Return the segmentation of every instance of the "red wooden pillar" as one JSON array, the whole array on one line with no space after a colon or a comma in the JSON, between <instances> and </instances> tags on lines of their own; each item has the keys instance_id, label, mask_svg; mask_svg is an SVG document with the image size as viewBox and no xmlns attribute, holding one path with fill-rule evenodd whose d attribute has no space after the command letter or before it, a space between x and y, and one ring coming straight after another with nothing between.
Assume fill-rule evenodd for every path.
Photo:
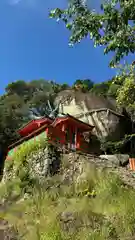
<instances>
[{"instance_id":1,"label":"red wooden pillar","mask_svg":"<svg viewBox=\"0 0 135 240\"><path fill-rule=\"evenodd\" d=\"M68 129L68 137L69 135L68 142L68 148L71 149L72 148L72 144L73 132L70 126Z\"/></svg>"},{"instance_id":2,"label":"red wooden pillar","mask_svg":"<svg viewBox=\"0 0 135 240\"><path fill-rule=\"evenodd\" d=\"M66 124L63 124L62 127L62 131L61 142L64 146L66 142Z\"/></svg>"},{"instance_id":3,"label":"red wooden pillar","mask_svg":"<svg viewBox=\"0 0 135 240\"><path fill-rule=\"evenodd\" d=\"M50 144L52 141L52 137L51 139L49 128L47 126L46 130L45 130L48 141Z\"/></svg>"},{"instance_id":4,"label":"red wooden pillar","mask_svg":"<svg viewBox=\"0 0 135 240\"><path fill-rule=\"evenodd\" d=\"M66 127L67 127L65 123L63 123L61 127L60 134L59 138L60 136L60 143L62 146L63 151L65 152L66 138Z\"/></svg>"},{"instance_id":5,"label":"red wooden pillar","mask_svg":"<svg viewBox=\"0 0 135 240\"><path fill-rule=\"evenodd\" d=\"M46 132L48 138L49 132L49 128L46 128L45 132Z\"/></svg>"},{"instance_id":6,"label":"red wooden pillar","mask_svg":"<svg viewBox=\"0 0 135 240\"><path fill-rule=\"evenodd\" d=\"M81 144L81 138L80 133L77 128L76 133L76 143L75 141L76 146L75 146L77 150L80 150Z\"/></svg>"}]
</instances>

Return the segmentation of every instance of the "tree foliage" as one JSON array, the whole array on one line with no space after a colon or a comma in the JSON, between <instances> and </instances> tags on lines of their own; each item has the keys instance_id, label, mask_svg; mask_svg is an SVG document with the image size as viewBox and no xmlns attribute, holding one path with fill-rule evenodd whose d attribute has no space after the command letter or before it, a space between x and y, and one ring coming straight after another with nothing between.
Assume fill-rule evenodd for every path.
<instances>
[{"instance_id":1,"label":"tree foliage","mask_svg":"<svg viewBox=\"0 0 135 240\"><path fill-rule=\"evenodd\" d=\"M79 42L84 38L88 36L93 40L95 46L104 46L104 53L107 54L110 52L114 52L114 58L111 60L110 65L113 66L121 60L124 56L135 52L135 0L117 0L105 1L101 6L101 12L96 12L95 10L88 8L84 1L78 0L70 0L69 3L68 8L63 10L58 8L55 9L50 12L50 17L60 19L66 24L66 28L71 31L70 44L72 45L75 43Z\"/></svg>"},{"instance_id":2,"label":"tree foliage","mask_svg":"<svg viewBox=\"0 0 135 240\"><path fill-rule=\"evenodd\" d=\"M91 90L94 84L94 82L92 80L88 79L80 80L82 79L78 79L74 82L73 87L74 89L84 91L82 92L87 92Z\"/></svg>"},{"instance_id":3,"label":"tree foliage","mask_svg":"<svg viewBox=\"0 0 135 240\"><path fill-rule=\"evenodd\" d=\"M135 111L135 69L134 65L125 65L124 68L120 68L121 72L119 74L116 78L114 82L116 85L117 83L119 84L119 88L117 90L117 95L116 99L119 106L123 106L133 111Z\"/></svg>"},{"instance_id":4,"label":"tree foliage","mask_svg":"<svg viewBox=\"0 0 135 240\"><path fill-rule=\"evenodd\" d=\"M80 41L84 38L88 36L93 40L95 46L104 46L104 53L107 54L110 52L114 52L114 56L110 63L110 66L117 67L117 65L123 57L131 53L135 53L135 0L115 0L105 1L101 4L100 8L100 12L96 12L96 11L88 7L88 1L78 0L70 0L67 9L61 10L63 9L56 8L50 12L50 17L60 19L66 24L66 28L71 31L70 44L72 45ZM103 82L98 84L94 84L90 92L100 95L107 96L116 98L118 105L121 105L135 109L135 75L133 71L134 64L128 70L124 70L110 81ZM81 87L82 85L81 83L74 85Z\"/></svg>"},{"instance_id":5,"label":"tree foliage","mask_svg":"<svg viewBox=\"0 0 135 240\"><path fill-rule=\"evenodd\" d=\"M16 139L19 137L16 130L23 124L29 121L30 119L30 109L35 109L35 110L39 115L44 116L45 114L46 106L48 99L52 103L54 99L56 93L69 87L67 84L58 84L52 81L47 81L43 79L38 79L40 80L33 80L29 82L24 82L26 81L21 80L8 84L6 88L5 89L5 94L3 94L0 98L0 149L2 145L6 148Z\"/></svg>"},{"instance_id":6,"label":"tree foliage","mask_svg":"<svg viewBox=\"0 0 135 240\"><path fill-rule=\"evenodd\" d=\"M96 95L101 96L105 96L105 98L108 94L108 92L112 82L112 80L110 80L103 82L94 84L92 90L91 88L91 92L95 94Z\"/></svg>"}]
</instances>

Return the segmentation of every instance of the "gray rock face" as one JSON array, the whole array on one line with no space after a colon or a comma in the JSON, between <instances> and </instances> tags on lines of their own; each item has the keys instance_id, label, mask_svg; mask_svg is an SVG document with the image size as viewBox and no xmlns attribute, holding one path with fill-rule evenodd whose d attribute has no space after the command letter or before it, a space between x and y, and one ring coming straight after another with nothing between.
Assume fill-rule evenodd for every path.
<instances>
[{"instance_id":1,"label":"gray rock face","mask_svg":"<svg viewBox=\"0 0 135 240\"><path fill-rule=\"evenodd\" d=\"M59 105L59 112L62 113L69 114L77 118L82 121L94 126L95 127L93 130L93 134L100 138L104 137L114 141L120 139L125 133L125 128L124 117L122 114L122 110L118 110L116 106L116 103L110 99L108 99L88 93L88 94L80 92L66 90L64 91L59 93L55 100L55 104L61 103Z\"/></svg>"},{"instance_id":2,"label":"gray rock face","mask_svg":"<svg viewBox=\"0 0 135 240\"><path fill-rule=\"evenodd\" d=\"M112 155L100 155L100 157L103 161L105 159L106 160L114 165L119 166L123 166L127 164L128 164L129 160L129 155L123 154L116 154Z\"/></svg>"},{"instance_id":3,"label":"gray rock face","mask_svg":"<svg viewBox=\"0 0 135 240\"><path fill-rule=\"evenodd\" d=\"M90 175L92 167L100 169L109 168L111 169L112 168L117 166L113 164L114 163L110 161L109 162L107 158L101 158L97 156L91 155L89 154L83 155L76 153L71 153L69 154L65 154L63 155L62 164L64 164L64 168L61 169L61 175L63 179L62 182L66 184L71 184L72 182L76 182L80 181L81 178L85 178L86 173L87 175L87 171L88 171Z\"/></svg>"}]
</instances>

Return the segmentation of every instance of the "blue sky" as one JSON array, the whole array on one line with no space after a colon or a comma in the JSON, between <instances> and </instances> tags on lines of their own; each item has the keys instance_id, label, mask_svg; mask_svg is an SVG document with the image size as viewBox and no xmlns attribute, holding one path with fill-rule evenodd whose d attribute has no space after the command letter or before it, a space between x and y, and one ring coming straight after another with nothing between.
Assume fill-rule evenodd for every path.
<instances>
[{"instance_id":1,"label":"blue sky","mask_svg":"<svg viewBox=\"0 0 135 240\"><path fill-rule=\"evenodd\" d=\"M30 80L43 78L49 80L54 80L59 83L68 82L66 83L72 84L77 78L90 78L96 82L100 82L109 79L115 74L114 70L107 67L111 56L104 56L102 48L94 48L92 43L90 40L86 39L79 44L74 46L73 48L68 46L68 42L70 34L66 29L63 23L59 23L54 20L48 18L49 9L50 10L56 7L60 7L64 8L66 5L66 0L0 0L0 84L0 94L3 92L6 85L11 82L22 79L28 81ZM99 5L100 0L92 1L92 7L97 8Z\"/></svg>"}]
</instances>

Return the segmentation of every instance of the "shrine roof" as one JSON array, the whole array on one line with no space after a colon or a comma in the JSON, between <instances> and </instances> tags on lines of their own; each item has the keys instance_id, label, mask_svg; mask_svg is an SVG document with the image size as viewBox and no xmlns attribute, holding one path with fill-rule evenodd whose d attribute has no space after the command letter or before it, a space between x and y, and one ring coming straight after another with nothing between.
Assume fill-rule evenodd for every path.
<instances>
[{"instance_id":1,"label":"shrine roof","mask_svg":"<svg viewBox=\"0 0 135 240\"><path fill-rule=\"evenodd\" d=\"M78 119L68 114L67 113L64 117L60 117L55 119L55 121L51 124L54 128L55 127L60 123L66 121L68 121L72 123L73 124L74 124L84 131L88 131L93 129L95 127Z\"/></svg>"},{"instance_id":2,"label":"shrine roof","mask_svg":"<svg viewBox=\"0 0 135 240\"><path fill-rule=\"evenodd\" d=\"M37 129L38 128L43 124L47 124L45 123L51 124L53 120L49 118L43 118L39 119L34 119L30 121L24 125L19 129L18 128L18 133L21 135L27 133L27 131L31 131L30 132Z\"/></svg>"},{"instance_id":3,"label":"shrine roof","mask_svg":"<svg viewBox=\"0 0 135 240\"><path fill-rule=\"evenodd\" d=\"M18 129L18 131L23 129L28 126L34 123L42 123L48 121L52 122L53 121L49 118L43 118L45 117L38 119L33 119L28 122Z\"/></svg>"},{"instance_id":4,"label":"shrine roof","mask_svg":"<svg viewBox=\"0 0 135 240\"><path fill-rule=\"evenodd\" d=\"M9 150L19 145L25 141L26 141L34 137L35 136L36 136L46 129L48 126L48 124L46 124L40 127L36 130L26 136L22 137L17 141L12 144L8 147Z\"/></svg>"}]
</instances>

